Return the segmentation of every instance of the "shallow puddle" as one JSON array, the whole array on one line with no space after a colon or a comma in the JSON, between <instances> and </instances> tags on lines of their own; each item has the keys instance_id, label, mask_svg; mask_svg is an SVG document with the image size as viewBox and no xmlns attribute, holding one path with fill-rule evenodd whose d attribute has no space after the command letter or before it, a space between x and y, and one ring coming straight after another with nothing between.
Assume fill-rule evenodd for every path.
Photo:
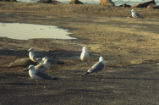
<instances>
[{"instance_id":1,"label":"shallow puddle","mask_svg":"<svg viewBox=\"0 0 159 105\"><path fill-rule=\"evenodd\" d=\"M5 37L14 39L23 40L33 39L40 38L46 38L63 39L76 39L76 38L68 36L70 34L72 34L66 29L58 28L57 26L45 25L30 24L18 23L0 23L0 37Z\"/></svg>"}]
</instances>

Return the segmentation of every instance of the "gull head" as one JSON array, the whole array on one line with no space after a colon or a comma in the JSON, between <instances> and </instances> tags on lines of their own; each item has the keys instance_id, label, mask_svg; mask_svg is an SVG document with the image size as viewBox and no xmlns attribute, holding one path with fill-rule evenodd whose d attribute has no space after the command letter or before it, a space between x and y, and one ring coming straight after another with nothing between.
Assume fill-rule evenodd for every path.
<instances>
[{"instance_id":1,"label":"gull head","mask_svg":"<svg viewBox=\"0 0 159 105\"><path fill-rule=\"evenodd\" d=\"M87 47L85 45L82 49L82 51L86 51L87 49Z\"/></svg>"},{"instance_id":2,"label":"gull head","mask_svg":"<svg viewBox=\"0 0 159 105\"><path fill-rule=\"evenodd\" d=\"M104 59L101 55L99 58L99 61L104 61Z\"/></svg>"},{"instance_id":3,"label":"gull head","mask_svg":"<svg viewBox=\"0 0 159 105\"><path fill-rule=\"evenodd\" d=\"M131 12L137 12L133 9L131 9Z\"/></svg>"},{"instance_id":4,"label":"gull head","mask_svg":"<svg viewBox=\"0 0 159 105\"><path fill-rule=\"evenodd\" d=\"M44 57L43 56L42 61L48 61L48 57Z\"/></svg>"},{"instance_id":5,"label":"gull head","mask_svg":"<svg viewBox=\"0 0 159 105\"><path fill-rule=\"evenodd\" d=\"M31 48L27 50L30 52L31 51L35 51L33 50L35 49Z\"/></svg>"}]
</instances>

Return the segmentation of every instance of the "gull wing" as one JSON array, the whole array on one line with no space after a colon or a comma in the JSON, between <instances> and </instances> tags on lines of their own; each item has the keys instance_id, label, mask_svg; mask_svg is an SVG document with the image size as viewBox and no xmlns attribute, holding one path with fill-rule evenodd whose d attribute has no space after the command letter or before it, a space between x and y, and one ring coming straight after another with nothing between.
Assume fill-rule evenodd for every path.
<instances>
[{"instance_id":1,"label":"gull wing","mask_svg":"<svg viewBox=\"0 0 159 105\"><path fill-rule=\"evenodd\" d=\"M103 69L105 65L104 64L103 62L98 62L95 64L89 69L88 70L87 72L92 73L93 72L97 72Z\"/></svg>"},{"instance_id":2,"label":"gull wing","mask_svg":"<svg viewBox=\"0 0 159 105\"><path fill-rule=\"evenodd\" d=\"M38 71L37 70L36 75L43 79L50 80L54 79L52 76L47 74L43 72Z\"/></svg>"}]
</instances>

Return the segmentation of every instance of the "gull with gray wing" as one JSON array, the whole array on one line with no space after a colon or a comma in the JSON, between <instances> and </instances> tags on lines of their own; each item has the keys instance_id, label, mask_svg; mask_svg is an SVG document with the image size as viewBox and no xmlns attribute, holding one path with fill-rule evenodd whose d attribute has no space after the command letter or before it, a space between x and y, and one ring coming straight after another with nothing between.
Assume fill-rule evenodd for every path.
<instances>
[{"instance_id":1,"label":"gull with gray wing","mask_svg":"<svg viewBox=\"0 0 159 105\"><path fill-rule=\"evenodd\" d=\"M132 17L135 18L143 18L133 9L132 8L131 13Z\"/></svg>"},{"instance_id":2,"label":"gull with gray wing","mask_svg":"<svg viewBox=\"0 0 159 105\"><path fill-rule=\"evenodd\" d=\"M36 84L38 87L38 80L43 80L44 82L44 89L46 87L45 84L45 80L54 80L57 78L50 76L52 75L49 75L43 72L38 71L37 69L36 71L34 65L29 65L28 69L30 70L28 71L29 73L30 78L36 80Z\"/></svg>"},{"instance_id":3,"label":"gull with gray wing","mask_svg":"<svg viewBox=\"0 0 159 105\"><path fill-rule=\"evenodd\" d=\"M35 66L35 70L41 71L42 72L49 69L51 67L51 63L47 60L49 60L48 57L43 57L41 62L37 65Z\"/></svg>"},{"instance_id":4,"label":"gull with gray wing","mask_svg":"<svg viewBox=\"0 0 159 105\"><path fill-rule=\"evenodd\" d=\"M85 75L89 75L87 74L98 72L104 69L105 66L105 62L102 56L100 56L99 59L99 61L97 62L89 69L88 70L85 74Z\"/></svg>"}]
</instances>

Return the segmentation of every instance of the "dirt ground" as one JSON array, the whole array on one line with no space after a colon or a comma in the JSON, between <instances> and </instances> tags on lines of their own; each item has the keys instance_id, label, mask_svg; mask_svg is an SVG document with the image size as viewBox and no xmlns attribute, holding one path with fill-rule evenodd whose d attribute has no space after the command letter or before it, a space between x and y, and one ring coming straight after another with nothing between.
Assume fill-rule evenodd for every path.
<instances>
[{"instance_id":1,"label":"dirt ground","mask_svg":"<svg viewBox=\"0 0 159 105\"><path fill-rule=\"evenodd\" d=\"M44 39L18 40L6 38L0 38L0 60L1 58L0 67L0 105L159 105L159 84L158 86L159 78L159 29L158 31L159 24L159 10L155 9L134 9L141 14L145 18L139 19L129 18L131 8L111 7L107 7L95 5L71 5L65 4L59 5L47 4L25 3L8 3L0 2L0 22L10 22L27 23L53 25L68 29L73 34L69 35L75 37L78 39L70 40ZM41 81L37 89L35 85L35 81L29 78L27 68L29 64L26 64L21 62L17 64L12 62L19 59L23 59L28 57L28 53L27 51L31 46L40 53L47 55L50 59L54 59L58 62L53 64L51 69L45 72L58 78L58 80L51 80L46 82L46 89L43 88L43 82ZM91 74L85 77L81 77L88 69L92 65L97 61L99 56L103 56L107 65L104 70L96 74ZM80 62L79 58L82 46L87 46L91 57L88 64ZM12 64L12 66L8 65Z\"/></svg>"}]
</instances>

